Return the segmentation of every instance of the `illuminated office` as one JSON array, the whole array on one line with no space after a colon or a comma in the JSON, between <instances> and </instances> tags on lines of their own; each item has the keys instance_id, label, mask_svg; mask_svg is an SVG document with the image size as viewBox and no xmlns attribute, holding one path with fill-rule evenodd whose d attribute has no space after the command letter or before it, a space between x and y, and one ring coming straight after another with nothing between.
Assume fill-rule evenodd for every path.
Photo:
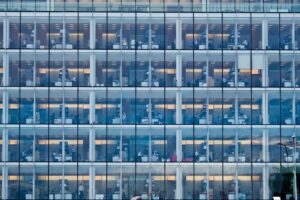
<instances>
[{"instance_id":1,"label":"illuminated office","mask_svg":"<svg viewBox=\"0 0 300 200\"><path fill-rule=\"evenodd\" d=\"M223 0L4 0L0 0L0 199L101 199L111 200L139 198L144 200L177 199L226 199L230 200L271 199L275 196L285 199L294 199L300 196L300 56L300 2L288 0Z\"/></svg>"}]
</instances>

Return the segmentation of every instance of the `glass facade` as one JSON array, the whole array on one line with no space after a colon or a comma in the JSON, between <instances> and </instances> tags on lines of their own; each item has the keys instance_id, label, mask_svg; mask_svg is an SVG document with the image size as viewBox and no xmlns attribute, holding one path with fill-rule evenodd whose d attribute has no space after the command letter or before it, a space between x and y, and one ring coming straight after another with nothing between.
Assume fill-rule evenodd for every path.
<instances>
[{"instance_id":1,"label":"glass facade","mask_svg":"<svg viewBox=\"0 0 300 200\"><path fill-rule=\"evenodd\" d=\"M299 199L300 193L300 100L300 2L287 0L220 1L215 0L26 0L0 0L0 199L151 199L224 199L233 200L254 199L261 200L279 196L283 199Z\"/></svg>"}]
</instances>

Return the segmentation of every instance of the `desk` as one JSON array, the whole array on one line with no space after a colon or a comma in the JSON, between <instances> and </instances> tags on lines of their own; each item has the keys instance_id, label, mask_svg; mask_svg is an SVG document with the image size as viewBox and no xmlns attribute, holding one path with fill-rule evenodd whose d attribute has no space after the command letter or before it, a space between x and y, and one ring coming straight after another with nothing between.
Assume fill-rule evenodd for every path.
<instances>
[{"instance_id":1,"label":"desk","mask_svg":"<svg viewBox=\"0 0 300 200\"><path fill-rule=\"evenodd\" d=\"M58 155L53 158L59 162L63 161L62 160L62 155ZM67 155L65 157L65 161L72 161L72 157Z\"/></svg>"},{"instance_id":2,"label":"desk","mask_svg":"<svg viewBox=\"0 0 300 200\"><path fill-rule=\"evenodd\" d=\"M60 118L56 118L58 119L54 119L54 124L61 124L62 123L62 119Z\"/></svg>"},{"instance_id":3,"label":"desk","mask_svg":"<svg viewBox=\"0 0 300 200\"><path fill-rule=\"evenodd\" d=\"M244 117L239 117L238 120L238 124L246 124L246 118Z\"/></svg>"},{"instance_id":4,"label":"desk","mask_svg":"<svg viewBox=\"0 0 300 200\"><path fill-rule=\"evenodd\" d=\"M199 199L202 200L208 199L207 198L207 194L203 193L199 195Z\"/></svg>"},{"instance_id":5,"label":"desk","mask_svg":"<svg viewBox=\"0 0 300 200\"><path fill-rule=\"evenodd\" d=\"M34 48L34 45L32 44L26 44L26 48L30 49Z\"/></svg>"},{"instance_id":6,"label":"desk","mask_svg":"<svg viewBox=\"0 0 300 200\"><path fill-rule=\"evenodd\" d=\"M142 47L142 49L148 49L149 47L149 45L145 44L143 44Z\"/></svg>"},{"instance_id":7,"label":"desk","mask_svg":"<svg viewBox=\"0 0 300 200\"><path fill-rule=\"evenodd\" d=\"M206 160L206 156L200 156L199 158L199 162L205 162Z\"/></svg>"},{"instance_id":8,"label":"desk","mask_svg":"<svg viewBox=\"0 0 300 200\"><path fill-rule=\"evenodd\" d=\"M241 50L245 49L245 45L240 44L240 45L237 46L238 49L243 49Z\"/></svg>"},{"instance_id":9,"label":"desk","mask_svg":"<svg viewBox=\"0 0 300 200\"><path fill-rule=\"evenodd\" d=\"M144 193L141 195L142 200L143 199L148 199L148 194Z\"/></svg>"},{"instance_id":10,"label":"desk","mask_svg":"<svg viewBox=\"0 0 300 200\"><path fill-rule=\"evenodd\" d=\"M53 200L56 199L54 200L61 199L72 199L72 194L68 193L65 193L64 196L64 198L62 198L63 196L60 192L59 194L49 194L49 199Z\"/></svg>"},{"instance_id":11,"label":"desk","mask_svg":"<svg viewBox=\"0 0 300 200\"><path fill-rule=\"evenodd\" d=\"M26 124L33 124L33 118L27 118L26 120Z\"/></svg>"},{"instance_id":12,"label":"desk","mask_svg":"<svg viewBox=\"0 0 300 200\"><path fill-rule=\"evenodd\" d=\"M245 82L238 82L238 87L245 87Z\"/></svg>"},{"instance_id":13,"label":"desk","mask_svg":"<svg viewBox=\"0 0 300 200\"><path fill-rule=\"evenodd\" d=\"M142 83L141 81L141 86L144 87L148 87L149 85L148 81L143 81Z\"/></svg>"},{"instance_id":14,"label":"desk","mask_svg":"<svg viewBox=\"0 0 300 200\"><path fill-rule=\"evenodd\" d=\"M235 49L235 45L233 44L228 44L227 47L227 49L233 49L231 50Z\"/></svg>"},{"instance_id":15,"label":"desk","mask_svg":"<svg viewBox=\"0 0 300 200\"><path fill-rule=\"evenodd\" d=\"M72 119L70 118L66 118L65 121L66 124L72 124Z\"/></svg>"},{"instance_id":16,"label":"desk","mask_svg":"<svg viewBox=\"0 0 300 200\"><path fill-rule=\"evenodd\" d=\"M120 157L118 156L113 156L112 161L115 162L119 162L120 161Z\"/></svg>"},{"instance_id":17,"label":"desk","mask_svg":"<svg viewBox=\"0 0 300 200\"><path fill-rule=\"evenodd\" d=\"M148 156L142 156L141 158L142 162L148 162Z\"/></svg>"},{"instance_id":18,"label":"desk","mask_svg":"<svg viewBox=\"0 0 300 200\"><path fill-rule=\"evenodd\" d=\"M96 194L95 199L98 200L103 200L104 198L104 194Z\"/></svg>"},{"instance_id":19,"label":"desk","mask_svg":"<svg viewBox=\"0 0 300 200\"><path fill-rule=\"evenodd\" d=\"M228 162L235 162L235 156L228 156Z\"/></svg>"},{"instance_id":20,"label":"desk","mask_svg":"<svg viewBox=\"0 0 300 200\"><path fill-rule=\"evenodd\" d=\"M229 195L228 193L228 200L235 200L235 194L234 193L230 193Z\"/></svg>"},{"instance_id":21,"label":"desk","mask_svg":"<svg viewBox=\"0 0 300 200\"><path fill-rule=\"evenodd\" d=\"M120 84L119 81L113 81L112 84L113 87L117 87L121 85Z\"/></svg>"},{"instance_id":22,"label":"desk","mask_svg":"<svg viewBox=\"0 0 300 200\"><path fill-rule=\"evenodd\" d=\"M159 49L159 45L157 44L153 44L152 47L152 49Z\"/></svg>"},{"instance_id":23,"label":"desk","mask_svg":"<svg viewBox=\"0 0 300 200\"><path fill-rule=\"evenodd\" d=\"M68 81L66 83L65 81L65 86L71 87L72 86L72 82Z\"/></svg>"},{"instance_id":24,"label":"desk","mask_svg":"<svg viewBox=\"0 0 300 200\"><path fill-rule=\"evenodd\" d=\"M148 118L144 118L141 120L141 124L149 124L149 119Z\"/></svg>"},{"instance_id":25,"label":"desk","mask_svg":"<svg viewBox=\"0 0 300 200\"><path fill-rule=\"evenodd\" d=\"M230 87L234 87L234 85L235 85L233 81L231 81L227 83Z\"/></svg>"},{"instance_id":26,"label":"desk","mask_svg":"<svg viewBox=\"0 0 300 200\"><path fill-rule=\"evenodd\" d=\"M73 45L71 44L66 44L65 47L67 49L73 49Z\"/></svg>"},{"instance_id":27,"label":"desk","mask_svg":"<svg viewBox=\"0 0 300 200\"><path fill-rule=\"evenodd\" d=\"M200 118L199 120L199 124L206 124L206 118Z\"/></svg>"},{"instance_id":28,"label":"desk","mask_svg":"<svg viewBox=\"0 0 300 200\"><path fill-rule=\"evenodd\" d=\"M235 123L235 119L233 118L228 118L228 123L233 124Z\"/></svg>"},{"instance_id":29,"label":"desk","mask_svg":"<svg viewBox=\"0 0 300 200\"><path fill-rule=\"evenodd\" d=\"M115 118L112 120L112 124L120 124L121 121L120 118Z\"/></svg>"},{"instance_id":30,"label":"desk","mask_svg":"<svg viewBox=\"0 0 300 200\"><path fill-rule=\"evenodd\" d=\"M115 200L119 200L120 199L119 196L121 196L117 193L116 193L112 195L112 199Z\"/></svg>"},{"instance_id":31,"label":"desk","mask_svg":"<svg viewBox=\"0 0 300 200\"><path fill-rule=\"evenodd\" d=\"M31 194L26 194L25 197L26 200L31 199L33 199L33 195Z\"/></svg>"},{"instance_id":32,"label":"desk","mask_svg":"<svg viewBox=\"0 0 300 200\"><path fill-rule=\"evenodd\" d=\"M290 81L285 81L284 83L284 87L292 87L292 82Z\"/></svg>"},{"instance_id":33,"label":"desk","mask_svg":"<svg viewBox=\"0 0 300 200\"><path fill-rule=\"evenodd\" d=\"M200 81L199 83L199 87L206 87L207 85L207 83L205 82Z\"/></svg>"},{"instance_id":34,"label":"desk","mask_svg":"<svg viewBox=\"0 0 300 200\"><path fill-rule=\"evenodd\" d=\"M113 47L113 49L120 49L120 45L118 44L114 44Z\"/></svg>"},{"instance_id":35,"label":"desk","mask_svg":"<svg viewBox=\"0 0 300 200\"><path fill-rule=\"evenodd\" d=\"M202 45L204 44L200 45L199 46L200 51L201 50L206 49L206 45Z\"/></svg>"},{"instance_id":36,"label":"desk","mask_svg":"<svg viewBox=\"0 0 300 200\"><path fill-rule=\"evenodd\" d=\"M246 199L246 195L243 193L239 193L238 195L238 199L241 200L242 200Z\"/></svg>"},{"instance_id":37,"label":"desk","mask_svg":"<svg viewBox=\"0 0 300 200\"><path fill-rule=\"evenodd\" d=\"M154 81L153 84L154 85L152 86L159 87L159 82L158 81Z\"/></svg>"},{"instance_id":38,"label":"desk","mask_svg":"<svg viewBox=\"0 0 300 200\"><path fill-rule=\"evenodd\" d=\"M285 156L285 161L288 162L293 162L293 156Z\"/></svg>"},{"instance_id":39,"label":"desk","mask_svg":"<svg viewBox=\"0 0 300 200\"><path fill-rule=\"evenodd\" d=\"M152 155L151 157L151 161L154 162L159 160L159 159L156 155Z\"/></svg>"},{"instance_id":40,"label":"desk","mask_svg":"<svg viewBox=\"0 0 300 200\"><path fill-rule=\"evenodd\" d=\"M61 87L62 86L62 82L58 81L59 82L55 82L55 86L57 86Z\"/></svg>"},{"instance_id":41,"label":"desk","mask_svg":"<svg viewBox=\"0 0 300 200\"><path fill-rule=\"evenodd\" d=\"M33 82L31 80L27 80L26 82L26 86L33 86Z\"/></svg>"},{"instance_id":42,"label":"desk","mask_svg":"<svg viewBox=\"0 0 300 200\"><path fill-rule=\"evenodd\" d=\"M33 157L31 156L27 156L25 157L26 161L31 162L33 161Z\"/></svg>"},{"instance_id":43,"label":"desk","mask_svg":"<svg viewBox=\"0 0 300 200\"><path fill-rule=\"evenodd\" d=\"M62 47L62 44L55 44L54 47L56 49L62 49L63 45Z\"/></svg>"},{"instance_id":44,"label":"desk","mask_svg":"<svg viewBox=\"0 0 300 200\"><path fill-rule=\"evenodd\" d=\"M246 157L244 156L239 156L238 158L239 162L245 162L246 161Z\"/></svg>"}]
</instances>

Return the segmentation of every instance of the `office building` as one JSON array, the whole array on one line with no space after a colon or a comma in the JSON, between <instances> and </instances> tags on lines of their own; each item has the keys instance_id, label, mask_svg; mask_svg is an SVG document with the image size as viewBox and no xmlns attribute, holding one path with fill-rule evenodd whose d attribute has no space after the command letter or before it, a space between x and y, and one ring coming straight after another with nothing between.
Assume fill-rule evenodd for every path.
<instances>
[{"instance_id":1,"label":"office building","mask_svg":"<svg viewBox=\"0 0 300 200\"><path fill-rule=\"evenodd\" d=\"M29 0L0 0L0 193L2 199L129 199L138 196L142 199L240 199L270 199L274 196L281 196L283 200L298 197L300 163L298 143L300 133L300 2L288 0L219 1L214 0Z\"/></svg>"}]
</instances>

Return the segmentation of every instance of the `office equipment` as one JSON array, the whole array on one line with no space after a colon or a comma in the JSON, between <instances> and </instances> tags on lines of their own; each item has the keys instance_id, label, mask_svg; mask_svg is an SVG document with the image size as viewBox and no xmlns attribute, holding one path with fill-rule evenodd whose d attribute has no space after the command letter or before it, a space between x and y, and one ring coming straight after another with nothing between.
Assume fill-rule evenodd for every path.
<instances>
[{"instance_id":1,"label":"office equipment","mask_svg":"<svg viewBox=\"0 0 300 200\"><path fill-rule=\"evenodd\" d=\"M104 194L96 194L95 197L96 200L103 200L104 198Z\"/></svg>"}]
</instances>

